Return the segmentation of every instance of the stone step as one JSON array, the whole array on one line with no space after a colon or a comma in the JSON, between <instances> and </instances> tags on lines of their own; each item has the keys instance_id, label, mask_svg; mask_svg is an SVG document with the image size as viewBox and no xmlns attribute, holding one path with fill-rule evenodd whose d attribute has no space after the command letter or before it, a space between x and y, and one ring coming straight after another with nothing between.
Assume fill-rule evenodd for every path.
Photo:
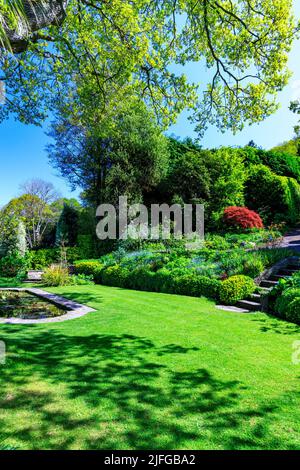
<instances>
[{"instance_id":1,"label":"stone step","mask_svg":"<svg viewBox=\"0 0 300 470\"><path fill-rule=\"evenodd\" d=\"M260 303L261 297L261 295L259 294L252 294L251 297L252 300Z\"/></svg>"},{"instance_id":2,"label":"stone step","mask_svg":"<svg viewBox=\"0 0 300 470\"><path fill-rule=\"evenodd\" d=\"M236 306L232 306L216 305L216 307L217 309L229 312L240 313L249 313L251 312L247 309L240 308Z\"/></svg>"},{"instance_id":3,"label":"stone step","mask_svg":"<svg viewBox=\"0 0 300 470\"><path fill-rule=\"evenodd\" d=\"M261 287L265 287L270 288L275 287L278 283L278 281L267 280L263 280L260 285Z\"/></svg>"},{"instance_id":4,"label":"stone step","mask_svg":"<svg viewBox=\"0 0 300 470\"><path fill-rule=\"evenodd\" d=\"M290 276L296 273L297 272L299 272L299 269L291 269L283 268L285 269L281 269L278 273L280 275L286 275Z\"/></svg>"},{"instance_id":5,"label":"stone step","mask_svg":"<svg viewBox=\"0 0 300 470\"><path fill-rule=\"evenodd\" d=\"M281 279L286 279L291 277L290 275L278 274L274 275L273 275L267 280L272 280L277 281Z\"/></svg>"},{"instance_id":6,"label":"stone step","mask_svg":"<svg viewBox=\"0 0 300 470\"><path fill-rule=\"evenodd\" d=\"M248 300L242 300L237 303L238 307L241 308L251 311L260 311L261 309L261 305L260 303Z\"/></svg>"},{"instance_id":7,"label":"stone step","mask_svg":"<svg viewBox=\"0 0 300 470\"><path fill-rule=\"evenodd\" d=\"M43 271L41 270L29 270L27 274L27 281L30 282L36 282L41 281L42 275L43 275Z\"/></svg>"},{"instance_id":8,"label":"stone step","mask_svg":"<svg viewBox=\"0 0 300 470\"><path fill-rule=\"evenodd\" d=\"M260 291L261 297L266 295L269 294L273 287L271 288L264 288L260 286Z\"/></svg>"}]
</instances>

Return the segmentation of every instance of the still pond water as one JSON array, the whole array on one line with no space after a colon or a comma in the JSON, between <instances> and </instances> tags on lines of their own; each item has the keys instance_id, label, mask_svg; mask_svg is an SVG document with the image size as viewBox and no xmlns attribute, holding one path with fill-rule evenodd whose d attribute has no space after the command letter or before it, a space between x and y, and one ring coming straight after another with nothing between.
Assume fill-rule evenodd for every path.
<instances>
[{"instance_id":1,"label":"still pond water","mask_svg":"<svg viewBox=\"0 0 300 470\"><path fill-rule=\"evenodd\" d=\"M0 318L5 318L38 319L50 318L60 316L65 314L66 310L58 307L36 296L24 291L0 291Z\"/></svg>"}]
</instances>

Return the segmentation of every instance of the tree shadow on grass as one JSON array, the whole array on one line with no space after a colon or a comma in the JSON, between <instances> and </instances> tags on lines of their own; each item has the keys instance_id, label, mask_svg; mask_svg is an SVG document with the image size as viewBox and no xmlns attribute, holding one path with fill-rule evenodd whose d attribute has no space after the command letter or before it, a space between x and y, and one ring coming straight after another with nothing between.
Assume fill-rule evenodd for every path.
<instances>
[{"instance_id":1,"label":"tree shadow on grass","mask_svg":"<svg viewBox=\"0 0 300 470\"><path fill-rule=\"evenodd\" d=\"M84 291L77 290L76 293L71 292L73 291L67 292L60 292L62 293L52 292L50 293L55 293L57 295L69 299L67 300L72 300L78 303L91 306L91 304L102 304L103 302L103 298L101 294L101 292L93 292L91 293ZM50 292L51 291L46 287L39 286L39 287L48 292Z\"/></svg>"},{"instance_id":2,"label":"tree shadow on grass","mask_svg":"<svg viewBox=\"0 0 300 470\"><path fill-rule=\"evenodd\" d=\"M265 332L270 332L279 334L284 335L296 335L300 336L300 326L296 324L292 323L276 317L273 315L265 313L265 318L252 318L252 321L257 322L261 326L260 331Z\"/></svg>"},{"instance_id":3,"label":"tree shadow on grass","mask_svg":"<svg viewBox=\"0 0 300 470\"><path fill-rule=\"evenodd\" d=\"M280 448L280 440L269 431L267 425L261 427L261 420L271 420L277 406L272 405L252 407L241 403L243 392L248 390L238 381L220 380L204 368L189 370L188 356L197 352L197 348L186 348L173 344L157 346L149 339L126 334L116 335L95 334L87 336L65 335L55 329L42 331L34 326L23 328L5 325L2 330L8 337L8 362L1 370L0 428L7 439L17 439L22 448L63 449L77 448L100 449L158 449L199 448L208 442L217 447L232 449L246 447L259 448L258 437L266 445ZM186 362L185 371L175 371L172 366L175 355L184 355ZM251 420L257 421L251 432L245 431L245 424ZM17 414L24 417L14 427L10 421ZM290 442L285 445L294 449L294 444Z\"/></svg>"}]
</instances>

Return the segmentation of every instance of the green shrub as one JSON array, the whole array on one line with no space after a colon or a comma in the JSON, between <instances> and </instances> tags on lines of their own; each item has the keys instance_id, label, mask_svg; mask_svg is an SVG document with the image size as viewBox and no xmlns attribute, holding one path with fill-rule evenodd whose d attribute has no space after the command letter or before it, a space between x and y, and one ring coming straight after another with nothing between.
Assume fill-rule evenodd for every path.
<instances>
[{"instance_id":1,"label":"green shrub","mask_svg":"<svg viewBox=\"0 0 300 470\"><path fill-rule=\"evenodd\" d=\"M51 265L52 264L57 263L59 260L59 250L55 248L51 248L47 249L33 250L29 252L30 262L30 268L33 269L42 269Z\"/></svg>"},{"instance_id":2,"label":"green shrub","mask_svg":"<svg viewBox=\"0 0 300 470\"><path fill-rule=\"evenodd\" d=\"M83 258L80 250L78 247L68 247L67 246L66 251L67 260L69 264L73 264L77 261Z\"/></svg>"},{"instance_id":3,"label":"green shrub","mask_svg":"<svg viewBox=\"0 0 300 470\"><path fill-rule=\"evenodd\" d=\"M288 288L278 297L275 303L275 312L282 318L295 323L300 323L300 288Z\"/></svg>"},{"instance_id":4,"label":"green shrub","mask_svg":"<svg viewBox=\"0 0 300 470\"><path fill-rule=\"evenodd\" d=\"M245 259L243 266L242 274L252 278L256 278L257 277L263 272L265 268L264 264L262 260L259 256L255 256L252 252L248 259Z\"/></svg>"},{"instance_id":5,"label":"green shrub","mask_svg":"<svg viewBox=\"0 0 300 470\"><path fill-rule=\"evenodd\" d=\"M147 267L138 267L132 271L127 273L126 280L126 287L133 289L147 291L159 291L159 286L156 280L157 278L157 273L149 270Z\"/></svg>"},{"instance_id":6,"label":"green shrub","mask_svg":"<svg viewBox=\"0 0 300 470\"><path fill-rule=\"evenodd\" d=\"M45 286L64 286L70 284L71 280L69 274L68 269L63 267L59 265L52 265L45 270L42 276L42 281Z\"/></svg>"},{"instance_id":7,"label":"green shrub","mask_svg":"<svg viewBox=\"0 0 300 470\"><path fill-rule=\"evenodd\" d=\"M88 276L84 274L77 274L79 275L74 275L70 276L70 280L69 284L72 285L90 285L94 284L93 280L93 276Z\"/></svg>"},{"instance_id":8,"label":"green shrub","mask_svg":"<svg viewBox=\"0 0 300 470\"><path fill-rule=\"evenodd\" d=\"M95 269L92 276L93 279L96 284L102 284L102 274L104 270L104 268L103 266L99 264L99 266L95 268Z\"/></svg>"},{"instance_id":9,"label":"green shrub","mask_svg":"<svg viewBox=\"0 0 300 470\"><path fill-rule=\"evenodd\" d=\"M208 277L195 275L191 274L191 275L182 276L174 279L174 293L191 296L199 297L203 296L217 300L218 300L219 296L219 292L221 287L222 282L216 279L212 279Z\"/></svg>"},{"instance_id":10,"label":"green shrub","mask_svg":"<svg viewBox=\"0 0 300 470\"><path fill-rule=\"evenodd\" d=\"M199 276L197 279L197 287L196 292L198 297L199 295L210 298L217 300L219 300L221 284L223 283L219 280L215 279L208 278L210 277Z\"/></svg>"},{"instance_id":11,"label":"green shrub","mask_svg":"<svg viewBox=\"0 0 300 470\"><path fill-rule=\"evenodd\" d=\"M60 248L48 248L46 249L33 250L29 252L30 266L31 269L42 269L51 265L52 264L59 263L60 259ZM79 248L75 247L66 247L66 255L68 263L73 264L77 260L82 258Z\"/></svg>"},{"instance_id":12,"label":"green shrub","mask_svg":"<svg viewBox=\"0 0 300 470\"><path fill-rule=\"evenodd\" d=\"M237 275L229 278L223 281L220 288L220 299L224 304L233 305L237 303L238 301L246 298L252 294L256 290L256 286L253 280L249 277L242 275Z\"/></svg>"},{"instance_id":13,"label":"green shrub","mask_svg":"<svg viewBox=\"0 0 300 470\"><path fill-rule=\"evenodd\" d=\"M13 278L19 276L25 275L28 267L28 258L22 256L17 253L12 254L4 257L0 259L0 275L4 277Z\"/></svg>"},{"instance_id":14,"label":"green shrub","mask_svg":"<svg viewBox=\"0 0 300 470\"><path fill-rule=\"evenodd\" d=\"M101 276L101 280L104 285L112 286L117 287L128 287L127 279L129 272L128 270L118 265L114 265L106 268L107 269L103 269Z\"/></svg>"},{"instance_id":15,"label":"green shrub","mask_svg":"<svg viewBox=\"0 0 300 470\"><path fill-rule=\"evenodd\" d=\"M77 240L77 247L80 254L80 259L89 259L94 257L95 255L95 246L94 239L92 235L78 235Z\"/></svg>"},{"instance_id":16,"label":"green shrub","mask_svg":"<svg viewBox=\"0 0 300 470\"><path fill-rule=\"evenodd\" d=\"M230 243L223 237L219 235L212 234L208 234L205 238L205 247L209 249L218 250L226 250L230 249Z\"/></svg>"},{"instance_id":17,"label":"green shrub","mask_svg":"<svg viewBox=\"0 0 300 470\"><path fill-rule=\"evenodd\" d=\"M162 270L157 273L157 283L160 287L161 291L175 294L199 297L203 296L215 299L218 299L219 295L219 290L221 285L221 281L211 278L199 275L197 272L177 269L169 272L166 270Z\"/></svg>"},{"instance_id":18,"label":"green shrub","mask_svg":"<svg viewBox=\"0 0 300 470\"><path fill-rule=\"evenodd\" d=\"M95 277L99 275L99 271L101 271L103 267L103 263L102 265L98 260L85 260L81 261L75 262L75 273L79 275L80 274L86 275L89 276L93 276L94 280L96 281Z\"/></svg>"},{"instance_id":19,"label":"green shrub","mask_svg":"<svg viewBox=\"0 0 300 470\"><path fill-rule=\"evenodd\" d=\"M286 313L286 317L287 321L294 322L292 323L300 324L300 292L299 295L292 300L289 305Z\"/></svg>"},{"instance_id":20,"label":"green shrub","mask_svg":"<svg viewBox=\"0 0 300 470\"><path fill-rule=\"evenodd\" d=\"M295 256L296 254L293 250L286 248L273 248L271 249L261 249L255 252L256 257L257 256L261 256L260 257L266 269L267 268L271 267L280 261L289 257Z\"/></svg>"}]
</instances>

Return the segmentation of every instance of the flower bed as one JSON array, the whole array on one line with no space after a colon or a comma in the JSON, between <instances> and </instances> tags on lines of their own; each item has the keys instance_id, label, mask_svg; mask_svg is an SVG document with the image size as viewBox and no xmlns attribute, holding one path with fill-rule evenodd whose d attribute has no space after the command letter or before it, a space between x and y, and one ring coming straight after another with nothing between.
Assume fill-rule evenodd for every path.
<instances>
[{"instance_id":1,"label":"flower bed","mask_svg":"<svg viewBox=\"0 0 300 470\"><path fill-rule=\"evenodd\" d=\"M249 248L250 239L262 240L266 232L262 233L256 233L247 235L240 241L235 234L229 234L225 237L217 236L208 237L203 247L196 251L189 251L181 248L162 252L156 252L148 249L129 253L118 251L102 257L98 260L84 260L75 263L75 270L76 274L91 275L96 283L110 286L149 291L163 292L200 297L204 296L227 303L236 303L254 291L254 284L253 280L265 270L281 260L293 254L292 250L282 249L259 249ZM227 295L224 289L226 285L230 288ZM224 281L231 280L224 285Z\"/></svg>"}]
</instances>

